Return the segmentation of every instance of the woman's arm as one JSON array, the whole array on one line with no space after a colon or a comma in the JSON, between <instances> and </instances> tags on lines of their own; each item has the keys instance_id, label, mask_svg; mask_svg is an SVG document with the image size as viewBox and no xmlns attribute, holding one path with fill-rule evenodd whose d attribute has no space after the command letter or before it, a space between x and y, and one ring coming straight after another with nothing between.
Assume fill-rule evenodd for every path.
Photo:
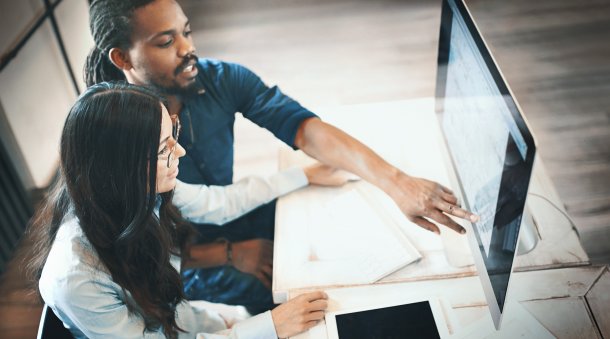
<instances>
[{"instance_id":1,"label":"woman's arm","mask_svg":"<svg viewBox=\"0 0 610 339\"><path fill-rule=\"evenodd\" d=\"M120 338L165 338L164 333L161 329L154 331L145 331L145 324L143 319L139 314L131 313L128 308L126 300L130 300L119 285L115 283L107 273L89 266L85 267L81 264L67 271L59 268L60 275L49 271L40 282L40 290L44 300L75 336L93 338L99 337ZM185 337L193 338L198 332L207 332L212 333L226 329L224 319L214 311L193 309L186 301L177 306L177 324L188 333Z\"/></svg>"},{"instance_id":2,"label":"woman's arm","mask_svg":"<svg viewBox=\"0 0 610 339\"><path fill-rule=\"evenodd\" d=\"M145 331L144 319L138 313L129 312L128 303L133 304L133 299L115 282L99 261L95 252L83 238L75 221L62 226L48 257L39 282L39 290L45 302L63 322L70 331L78 337L141 338L164 338L163 330ZM273 338L282 333L295 333L306 328L311 321L321 319L320 311L326 308L325 295L313 296L296 298L275 309L240 322L228 329L225 321L219 313L207 307L197 307L186 301L181 302L176 309L176 323L187 333L179 333L180 338L192 338L199 333L213 333L204 338L225 337L244 337Z\"/></svg>"},{"instance_id":3,"label":"woman's arm","mask_svg":"<svg viewBox=\"0 0 610 339\"><path fill-rule=\"evenodd\" d=\"M54 298L45 299L59 317L73 332L91 338L100 337L133 338L165 338L163 330L145 331L144 321L140 315L130 314L120 291L120 287L110 280L94 280L86 274L79 278L72 276L64 287L54 291ZM179 334L179 338L192 338L196 335L200 338L255 338L268 339L283 338L297 334L312 327L324 317L324 311L327 306L327 296L322 292L314 292L302 295L274 309L241 321L228 328L224 319L217 312L204 308L195 306L186 301L181 302L176 308L176 321L178 326L187 332Z\"/></svg>"},{"instance_id":4,"label":"woman's arm","mask_svg":"<svg viewBox=\"0 0 610 339\"><path fill-rule=\"evenodd\" d=\"M257 177L248 177L227 186L217 186L195 185L177 182L174 194L173 202L179 209L183 217L190 221L198 223L207 223L221 225L239 217L256 208L278 197L308 185L308 179L302 168L293 168L275 174L267 178Z\"/></svg>"},{"instance_id":5,"label":"woman's arm","mask_svg":"<svg viewBox=\"0 0 610 339\"><path fill-rule=\"evenodd\" d=\"M176 185L173 202L180 210L183 217L190 221L198 223L207 223L221 225L239 217L258 207L275 199L310 184L326 186L339 186L345 184L349 178L348 173L323 164L318 163L304 168L291 168L272 175L266 178L255 176L248 177L226 186L212 186L188 184L178 181Z\"/></svg>"},{"instance_id":6,"label":"woman's arm","mask_svg":"<svg viewBox=\"0 0 610 339\"><path fill-rule=\"evenodd\" d=\"M225 223L246 213L259 206L287 193L307 185L308 183L327 186L339 186L347 182L349 176L346 172L335 169L329 166L318 163L301 169L294 168L278 173L266 179L259 177L249 177L227 186L215 186L193 185L178 182L173 201L180 210L184 217L191 221L220 224ZM251 239L245 241L230 243L211 243L191 245L187 250L188 256L183 257L182 268L200 268L213 267L229 264L243 272L253 274L267 287L271 287L271 268L273 244L270 240L262 239Z\"/></svg>"}]
</instances>

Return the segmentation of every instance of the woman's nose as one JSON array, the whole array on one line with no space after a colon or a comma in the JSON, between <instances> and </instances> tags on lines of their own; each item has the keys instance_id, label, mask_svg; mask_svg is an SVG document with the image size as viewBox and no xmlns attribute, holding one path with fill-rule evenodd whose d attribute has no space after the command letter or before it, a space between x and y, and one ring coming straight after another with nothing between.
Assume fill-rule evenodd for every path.
<instances>
[{"instance_id":1,"label":"woman's nose","mask_svg":"<svg viewBox=\"0 0 610 339\"><path fill-rule=\"evenodd\" d=\"M177 159L178 158L182 157L186 154L186 150L178 143L176 145L175 155Z\"/></svg>"}]
</instances>

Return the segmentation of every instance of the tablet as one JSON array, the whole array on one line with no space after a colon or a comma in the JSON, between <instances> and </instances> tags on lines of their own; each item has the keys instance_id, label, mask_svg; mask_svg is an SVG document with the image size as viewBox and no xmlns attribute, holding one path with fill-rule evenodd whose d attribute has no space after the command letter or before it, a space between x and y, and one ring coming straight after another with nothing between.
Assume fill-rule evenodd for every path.
<instances>
[{"instance_id":1,"label":"tablet","mask_svg":"<svg viewBox=\"0 0 610 339\"><path fill-rule=\"evenodd\" d=\"M406 303L397 302L391 304L377 305L373 307L327 312L326 319L327 334L329 339L396 339L408 337L430 339L447 338L449 335L441 306L437 298L426 298L428 299L411 300Z\"/></svg>"}]
</instances>

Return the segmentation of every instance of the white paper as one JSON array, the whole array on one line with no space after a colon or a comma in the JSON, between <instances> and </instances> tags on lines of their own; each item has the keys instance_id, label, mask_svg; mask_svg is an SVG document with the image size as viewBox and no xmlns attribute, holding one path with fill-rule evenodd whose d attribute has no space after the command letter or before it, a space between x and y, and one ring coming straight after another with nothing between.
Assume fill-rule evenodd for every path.
<instances>
[{"instance_id":1,"label":"white paper","mask_svg":"<svg viewBox=\"0 0 610 339\"><path fill-rule=\"evenodd\" d=\"M363 284L372 283L408 264L422 257L389 219L383 218L379 211L369 204L358 190L353 189L335 196L325 204L320 210L316 210L309 225L308 234L309 252L308 259L303 265L301 270L308 281L308 286L316 286L340 284Z\"/></svg>"}]
</instances>

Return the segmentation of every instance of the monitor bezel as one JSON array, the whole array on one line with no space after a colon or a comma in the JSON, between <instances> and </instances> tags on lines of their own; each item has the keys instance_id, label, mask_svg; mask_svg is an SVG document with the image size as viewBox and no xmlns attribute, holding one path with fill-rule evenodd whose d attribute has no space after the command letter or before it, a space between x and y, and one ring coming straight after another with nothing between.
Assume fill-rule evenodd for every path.
<instances>
[{"instance_id":1,"label":"monitor bezel","mask_svg":"<svg viewBox=\"0 0 610 339\"><path fill-rule=\"evenodd\" d=\"M493 79L505 101L509 110L515 121L517 126L527 145L527 150L525 162L530 166L530 174L528 180L528 188L532 178L537 143L529 128L526 120L508 85L470 13L469 9L463 0L442 0L440 33L439 34L435 110L438 118L439 126L442 132L442 116L444 109L444 100L448 61L453 12L449 4L450 1L455 4L457 9L476 45ZM482 253L480 252L479 243L472 224L468 223L466 227L468 231L468 238L475 265L477 269L494 325L499 330L502 317L502 312L496 298ZM448 167L456 174L449 177L458 182L452 182L454 187L459 187L461 193L465 192L457 172L453 157L449 153L449 147L443 132L443 145L447 155ZM515 264L516 250L512 261L506 294L508 297L508 292L511 286L510 282ZM465 194L462 194L464 207L470 209L468 202L465 198ZM524 218L522 218L517 243L519 242ZM522 213L525 214L526 197Z\"/></svg>"}]
</instances>

